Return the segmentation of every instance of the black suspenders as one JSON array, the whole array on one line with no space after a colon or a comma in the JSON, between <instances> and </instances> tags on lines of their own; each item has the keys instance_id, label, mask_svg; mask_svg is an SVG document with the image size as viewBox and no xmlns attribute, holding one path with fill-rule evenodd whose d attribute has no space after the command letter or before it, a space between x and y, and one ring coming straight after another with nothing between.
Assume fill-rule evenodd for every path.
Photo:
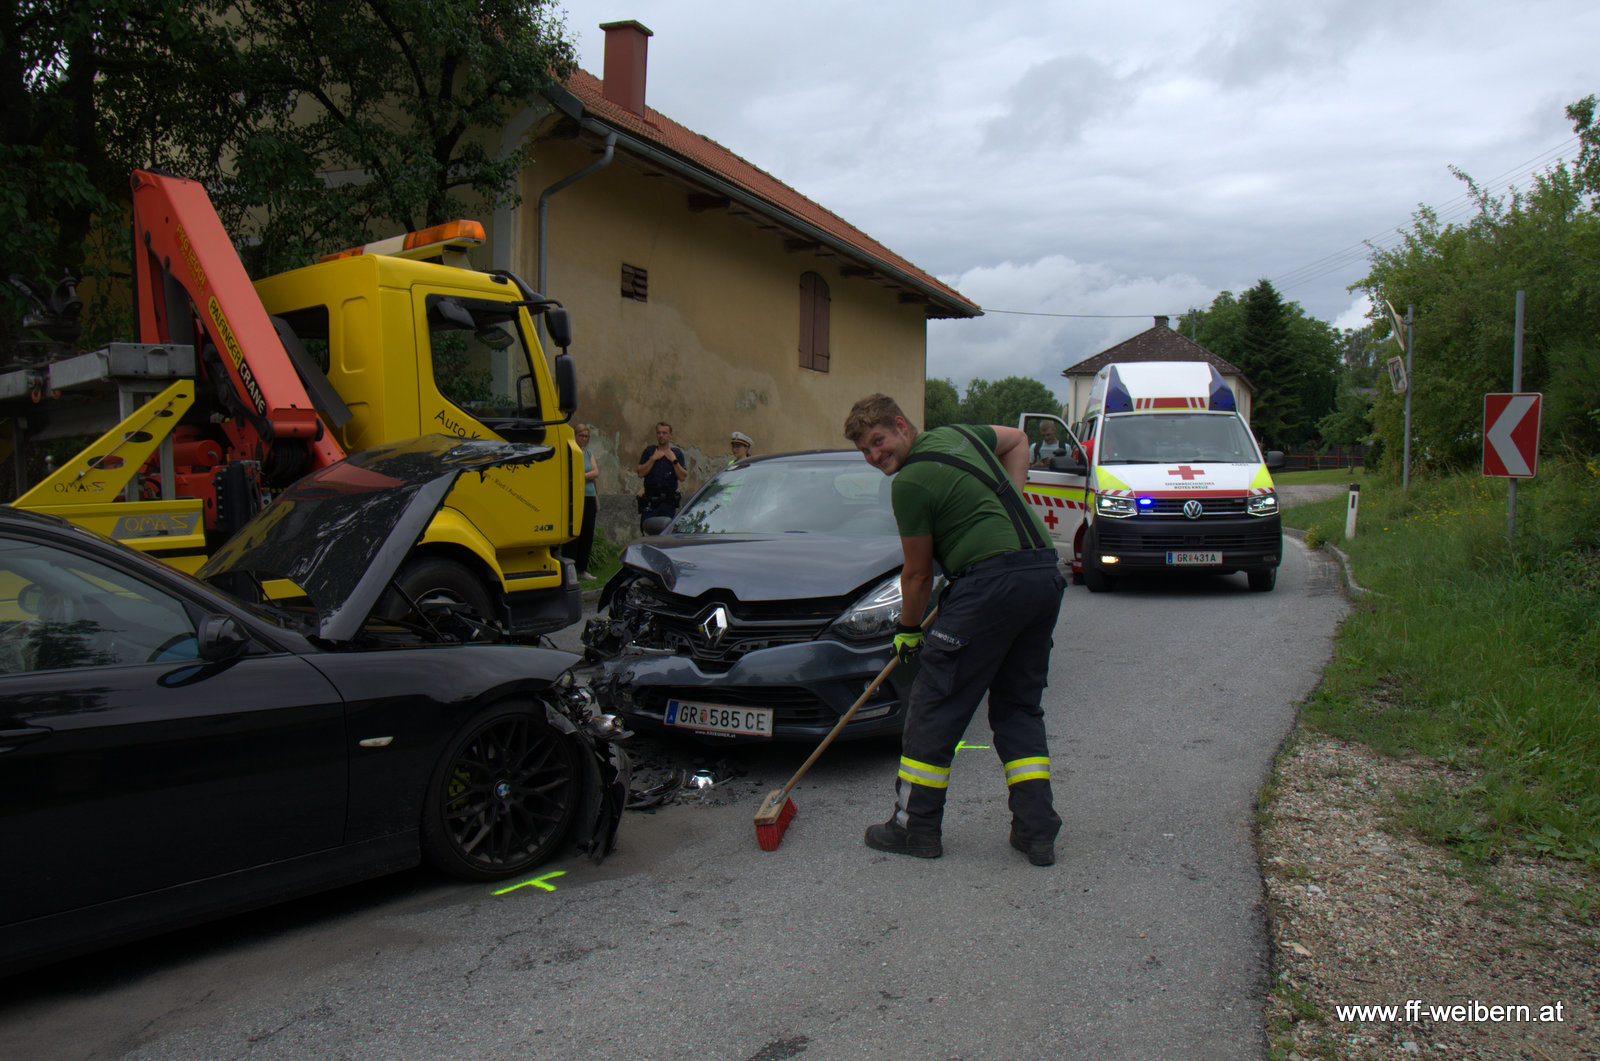
<instances>
[{"instance_id":1,"label":"black suspenders","mask_svg":"<svg viewBox=\"0 0 1600 1061\"><path fill-rule=\"evenodd\" d=\"M1050 548L1050 543L1042 538L1028 511L1025 501L1014 487L993 453L973 434L960 425L951 425L966 438L988 466L989 473L952 455L938 452L925 452L910 455L903 464L925 461L943 464L972 475L998 496L1017 532L1020 548Z\"/></svg>"}]
</instances>

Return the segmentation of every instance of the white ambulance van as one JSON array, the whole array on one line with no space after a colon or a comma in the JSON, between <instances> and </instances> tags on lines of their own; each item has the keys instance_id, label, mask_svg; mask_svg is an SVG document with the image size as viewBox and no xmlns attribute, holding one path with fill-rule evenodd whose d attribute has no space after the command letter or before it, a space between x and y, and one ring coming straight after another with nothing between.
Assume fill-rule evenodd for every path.
<instances>
[{"instance_id":1,"label":"white ambulance van","mask_svg":"<svg viewBox=\"0 0 1600 1061\"><path fill-rule=\"evenodd\" d=\"M1059 444L1035 444L1025 494L1060 545L1072 546L1073 572L1093 593L1112 589L1121 573L1185 570L1226 574L1244 571L1251 590L1272 590L1283 551L1279 503L1269 470L1285 464L1281 451L1262 452L1238 409L1234 394L1216 368L1205 362L1133 362L1108 364L1095 375L1083 419L1069 427L1058 417L1025 413L1019 424L1035 440L1049 421Z\"/></svg>"}]
</instances>

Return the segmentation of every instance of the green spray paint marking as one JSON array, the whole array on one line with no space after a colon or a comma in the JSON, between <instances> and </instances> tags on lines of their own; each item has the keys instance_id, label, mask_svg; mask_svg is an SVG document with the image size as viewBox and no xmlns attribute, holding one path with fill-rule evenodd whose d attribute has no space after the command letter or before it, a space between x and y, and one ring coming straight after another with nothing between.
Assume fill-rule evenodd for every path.
<instances>
[{"instance_id":1,"label":"green spray paint marking","mask_svg":"<svg viewBox=\"0 0 1600 1061\"><path fill-rule=\"evenodd\" d=\"M963 741L959 741L954 753L958 755L960 751L966 749L974 749L991 750L991 746L970 745Z\"/></svg>"},{"instance_id":2,"label":"green spray paint marking","mask_svg":"<svg viewBox=\"0 0 1600 1061\"><path fill-rule=\"evenodd\" d=\"M531 885L547 891L556 891L555 886L546 882L554 878L564 875L566 871L555 871L492 892L492 894L498 896L526 886Z\"/></svg>"}]
</instances>

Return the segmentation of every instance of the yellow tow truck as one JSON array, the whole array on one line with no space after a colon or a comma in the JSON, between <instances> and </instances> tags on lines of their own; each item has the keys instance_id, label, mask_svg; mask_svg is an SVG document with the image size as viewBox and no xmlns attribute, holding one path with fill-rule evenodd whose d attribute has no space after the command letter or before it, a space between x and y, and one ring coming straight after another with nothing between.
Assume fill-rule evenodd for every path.
<instances>
[{"instance_id":1,"label":"yellow tow truck","mask_svg":"<svg viewBox=\"0 0 1600 1061\"><path fill-rule=\"evenodd\" d=\"M278 491L308 472L376 444L433 433L541 444L549 454L535 462L463 477L394 579L396 618L424 602L462 605L515 638L531 638L577 621L582 605L574 571L556 549L577 535L582 513L582 458L570 425L577 394L566 311L509 272L472 269L466 251L485 242L481 225L466 220L353 248L299 269L251 282L202 186L192 181L136 170L132 177L139 343L115 343L95 352L48 358L0 371L0 408L19 462L26 441L81 436L111 425L97 440L17 497L15 506L54 513L191 571ZM535 320L561 352L547 362Z\"/></svg>"}]
</instances>

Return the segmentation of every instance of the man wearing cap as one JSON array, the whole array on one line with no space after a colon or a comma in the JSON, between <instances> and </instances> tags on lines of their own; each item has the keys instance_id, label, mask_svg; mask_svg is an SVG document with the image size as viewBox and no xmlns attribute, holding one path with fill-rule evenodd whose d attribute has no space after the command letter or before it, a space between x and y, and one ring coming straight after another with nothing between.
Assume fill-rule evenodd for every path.
<instances>
[{"instance_id":1,"label":"man wearing cap","mask_svg":"<svg viewBox=\"0 0 1600 1061\"><path fill-rule=\"evenodd\" d=\"M727 464L730 466L737 461L749 456L752 444L751 438L742 432L736 430L731 433L730 449L732 454Z\"/></svg>"}]
</instances>

